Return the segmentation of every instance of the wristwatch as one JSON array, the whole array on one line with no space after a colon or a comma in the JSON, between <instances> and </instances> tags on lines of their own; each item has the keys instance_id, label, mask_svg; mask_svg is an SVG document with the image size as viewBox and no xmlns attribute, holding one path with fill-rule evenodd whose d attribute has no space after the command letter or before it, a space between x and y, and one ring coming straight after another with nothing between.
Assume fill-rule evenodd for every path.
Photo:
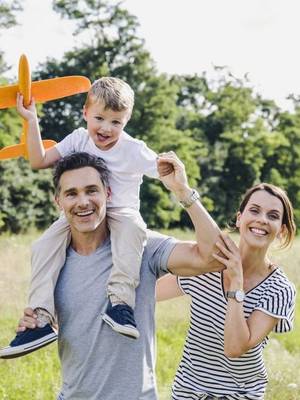
<instances>
[{"instance_id":1,"label":"wristwatch","mask_svg":"<svg viewBox=\"0 0 300 400\"><path fill-rule=\"evenodd\" d=\"M226 294L227 298L231 298L236 300L238 303L243 302L245 298L245 294L243 290L237 290L235 291L227 291Z\"/></svg>"},{"instance_id":2,"label":"wristwatch","mask_svg":"<svg viewBox=\"0 0 300 400\"><path fill-rule=\"evenodd\" d=\"M188 198L179 201L180 205L184 208L189 208L193 203L197 201L200 197L199 193L194 189L192 189L192 192Z\"/></svg>"}]
</instances>

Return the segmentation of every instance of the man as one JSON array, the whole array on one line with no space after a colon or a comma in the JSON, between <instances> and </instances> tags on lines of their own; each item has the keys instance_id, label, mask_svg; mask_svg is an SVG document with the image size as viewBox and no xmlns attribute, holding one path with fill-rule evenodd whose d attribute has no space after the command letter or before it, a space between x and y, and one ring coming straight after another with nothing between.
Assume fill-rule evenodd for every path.
<instances>
[{"instance_id":1,"label":"man","mask_svg":"<svg viewBox=\"0 0 300 400\"><path fill-rule=\"evenodd\" d=\"M219 231L198 200L198 194L188 186L184 166L173 152L160 155L158 162L158 170L163 176L165 168L172 165L173 173L160 177L164 184L186 208L195 227L197 242L184 242L150 231L142 262L140 284L136 291L136 319L141 337L136 341L113 332L100 316L107 308L106 286L112 265L109 233L106 224L106 202L111 196L104 177L105 169L100 159L85 153L76 153L61 160L57 165L54 178L56 190L56 201L68 220L71 228L71 242L64 267L60 274L55 292L55 304L57 312L59 329L58 344L62 370L62 389L57 399L106 400L156 400L154 335L155 287L157 278L168 272L178 275L194 275L222 269L221 265L213 261L210 257ZM19 331L34 327L36 323L32 309L26 309L24 318L20 322Z\"/></svg>"}]
</instances>

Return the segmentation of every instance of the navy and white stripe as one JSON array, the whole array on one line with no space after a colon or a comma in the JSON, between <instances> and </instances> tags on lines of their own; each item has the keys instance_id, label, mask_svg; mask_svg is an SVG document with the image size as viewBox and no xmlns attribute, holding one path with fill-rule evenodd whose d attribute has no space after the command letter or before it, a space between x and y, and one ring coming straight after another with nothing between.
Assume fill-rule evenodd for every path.
<instances>
[{"instance_id":1,"label":"navy and white stripe","mask_svg":"<svg viewBox=\"0 0 300 400\"><path fill-rule=\"evenodd\" d=\"M192 400L204 399L208 395L223 397L229 400L238 400L242 399L255 400L263 399L267 380L267 375L262 356L262 351L267 342L268 338L238 358L229 358L224 355L224 326L227 303L222 282L222 273L216 272L194 277L178 278L178 282L184 293L191 295L191 312L190 325L184 348L183 355L176 374L172 390L172 400L179 400L187 399ZM246 319L255 310L260 310L269 315L280 318L274 329L275 332L286 332L292 329L295 304L295 289L281 270L277 268L267 278L254 288L247 292L244 303L244 312Z\"/></svg>"}]
</instances>

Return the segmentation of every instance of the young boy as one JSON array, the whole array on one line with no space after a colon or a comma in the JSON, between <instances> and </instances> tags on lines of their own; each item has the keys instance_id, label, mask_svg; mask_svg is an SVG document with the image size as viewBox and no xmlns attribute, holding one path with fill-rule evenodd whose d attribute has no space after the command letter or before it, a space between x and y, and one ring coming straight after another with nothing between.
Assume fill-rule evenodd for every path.
<instances>
[{"instance_id":1,"label":"young boy","mask_svg":"<svg viewBox=\"0 0 300 400\"><path fill-rule=\"evenodd\" d=\"M32 168L38 169L50 167L61 158L72 152L84 151L100 157L104 159L110 172L111 199L108 205L107 214L110 233L113 266L107 287L109 305L102 318L114 330L122 334L135 339L139 337L134 317L135 297L135 289L139 283L139 272L142 254L146 239L146 226L139 212L139 190L143 175L158 178L156 162L157 154L149 149L144 142L131 137L123 130L131 116L134 103L134 93L128 84L118 78L104 77L94 82L88 93L83 110L83 114L88 129L80 128L75 130L54 147L45 151L42 145L34 99L26 109L23 105L22 95L17 96L17 109L20 115L28 121L29 128L28 137L28 148L29 158ZM44 346L57 338L52 328L55 318L54 293L57 278L64 263L70 236L68 223L63 215L50 227L34 245L32 253L32 273L29 297L29 305L38 316L38 328L19 333L7 348L0 351L0 357L17 357L32 351ZM84 229L84 222L93 211L88 206L74 211L80 225L79 229Z\"/></svg>"}]
</instances>

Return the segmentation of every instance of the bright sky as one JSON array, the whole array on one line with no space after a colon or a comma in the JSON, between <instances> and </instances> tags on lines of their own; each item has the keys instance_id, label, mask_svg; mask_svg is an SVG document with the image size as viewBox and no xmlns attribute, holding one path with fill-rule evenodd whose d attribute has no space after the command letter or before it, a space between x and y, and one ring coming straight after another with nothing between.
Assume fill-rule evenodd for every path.
<instances>
[{"instance_id":1,"label":"bright sky","mask_svg":"<svg viewBox=\"0 0 300 400\"><path fill-rule=\"evenodd\" d=\"M228 65L235 75L240 77L247 73L250 80L259 92L268 98L275 99L280 106L286 107L285 97L291 93L300 94L300 60L299 51L300 25L299 21L300 9L300 0L153 0L149 1L135 0L124 0L124 6L137 16L140 23L140 35L146 39L146 45L156 62L159 71L170 73L199 73L212 70L212 65ZM21 53L26 53L33 70L39 62L45 61L47 57L53 56L59 59L65 51L80 43L72 36L72 23L66 20L62 20L51 10L51 0L23 0L25 11L19 16L20 26L3 32L0 38L0 49L4 51L6 61L13 67L9 76L16 75L18 59Z\"/></svg>"}]
</instances>

